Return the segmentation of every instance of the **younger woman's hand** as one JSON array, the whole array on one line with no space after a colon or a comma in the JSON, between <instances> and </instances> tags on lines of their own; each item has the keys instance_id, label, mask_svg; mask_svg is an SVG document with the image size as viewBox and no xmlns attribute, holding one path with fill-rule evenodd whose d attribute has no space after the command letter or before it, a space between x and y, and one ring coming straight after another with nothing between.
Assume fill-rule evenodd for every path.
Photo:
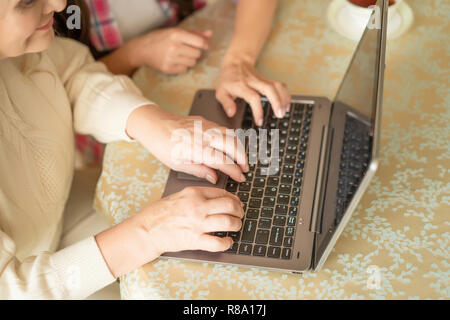
<instances>
[{"instance_id":1,"label":"younger woman's hand","mask_svg":"<svg viewBox=\"0 0 450 320\"><path fill-rule=\"evenodd\" d=\"M132 138L137 140L162 162L173 170L190 174L207 180L213 184L217 183L218 178L216 170L221 171L236 181L242 182L246 179L243 173L249 170L247 158L244 147L233 131L200 117L193 116L189 117L176 115L167 112L156 106L145 106L134 110L127 121L127 132Z\"/></svg>"},{"instance_id":2,"label":"younger woman's hand","mask_svg":"<svg viewBox=\"0 0 450 320\"><path fill-rule=\"evenodd\" d=\"M135 67L139 67L145 65L153 68L167 74L180 74L195 66L203 51L209 49L209 40L212 36L212 31L189 31L178 28L167 28L151 32L143 36L130 41L127 45L132 53L132 59Z\"/></svg>"},{"instance_id":3,"label":"younger woman's hand","mask_svg":"<svg viewBox=\"0 0 450 320\"><path fill-rule=\"evenodd\" d=\"M254 68L252 64L243 60L229 58L228 61L223 64L221 72L216 88L216 98L222 105L225 111L229 117L233 117L236 112L237 108L235 101L236 98L242 98L249 104L252 110L255 122L260 127L263 123L263 110L261 102L261 95L266 96L270 103L275 114L278 118L282 118L289 110L291 97L287 87L284 83L277 81L273 81L265 78Z\"/></svg>"}]
</instances>

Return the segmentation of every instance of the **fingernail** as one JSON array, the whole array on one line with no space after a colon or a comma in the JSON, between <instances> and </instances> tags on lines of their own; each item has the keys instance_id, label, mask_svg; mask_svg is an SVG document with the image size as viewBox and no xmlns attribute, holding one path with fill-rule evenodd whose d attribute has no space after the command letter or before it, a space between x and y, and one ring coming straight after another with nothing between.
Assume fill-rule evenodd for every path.
<instances>
[{"instance_id":1,"label":"fingernail","mask_svg":"<svg viewBox=\"0 0 450 320\"><path fill-rule=\"evenodd\" d=\"M280 118L283 118L284 116L284 114L282 110L280 108L277 112L277 116Z\"/></svg>"},{"instance_id":2,"label":"fingernail","mask_svg":"<svg viewBox=\"0 0 450 320\"><path fill-rule=\"evenodd\" d=\"M261 119L260 119L259 120L258 119L256 123L260 128L263 124L263 120Z\"/></svg>"},{"instance_id":3,"label":"fingernail","mask_svg":"<svg viewBox=\"0 0 450 320\"><path fill-rule=\"evenodd\" d=\"M285 109L289 112L290 112L291 105L289 104L288 103Z\"/></svg>"},{"instance_id":4,"label":"fingernail","mask_svg":"<svg viewBox=\"0 0 450 320\"><path fill-rule=\"evenodd\" d=\"M240 180L243 182L246 181L246 178L244 174L241 174Z\"/></svg>"},{"instance_id":5,"label":"fingernail","mask_svg":"<svg viewBox=\"0 0 450 320\"><path fill-rule=\"evenodd\" d=\"M214 178L214 177L208 174L206 176L206 180L212 184L214 184L214 186L217 182Z\"/></svg>"}]
</instances>

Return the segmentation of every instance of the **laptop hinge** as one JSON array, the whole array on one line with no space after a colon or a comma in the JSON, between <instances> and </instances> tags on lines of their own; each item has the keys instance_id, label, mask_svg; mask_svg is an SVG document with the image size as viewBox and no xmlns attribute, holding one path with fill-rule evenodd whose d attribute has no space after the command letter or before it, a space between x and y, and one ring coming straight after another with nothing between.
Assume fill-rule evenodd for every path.
<instances>
[{"instance_id":1,"label":"laptop hinge","mask_svg":"<svg viewBox=\"0 0 450 320\"><path fill-rule=\"evenodd\" d=\"M310 232L321 233L322 231L322 221L324 205L325 190L326 190L329 163L332 141L334 130L327 126L323 126L322 131L322 135L319 159L319 163L318 172L316 178L316 186L314 194L313 207L313 211L311 216L310 227Z\"/></svg>"}]
</instances>

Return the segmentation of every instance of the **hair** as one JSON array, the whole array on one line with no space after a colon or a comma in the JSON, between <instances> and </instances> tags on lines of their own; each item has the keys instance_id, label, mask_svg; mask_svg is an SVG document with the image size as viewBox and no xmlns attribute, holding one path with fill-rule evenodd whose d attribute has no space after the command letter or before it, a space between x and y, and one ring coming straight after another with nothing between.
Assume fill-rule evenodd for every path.
<instances>
[{"instance_id":1,"label":"hair","mask_svg":"<svg viewBox=\"0 0 450 320\"><path fill-rule=\"evenodd\" d=\"M70 16L64 11L55 14L55 22L54 26L57 36L70 38L78 41L88 46L96 59L100 58L104 54L96 50L92 45L90 39L90 13L88 5L86 4L86 0L67 0L67 6L75 5L79 7L81 11L81 29L68 30L67 25L67 20ZM171 0L171 2L177 6L179 10L179 17L180 21L192 14L195 10L194 0ZM149 1L153 0L146 0Z\"/></svg>"},{"instance_id":2,"label":"hair","mask_svg":"<svg viewBox=\"0 0 450 320\"><path fill-rule=\"evenodd\" d=\"M177 5L179 9L179 17L180 21L182 20L191 14L195 11L195 7L194 0L171 0L171 2Z\"/></svg>"},{"instance_id":3,"label":"hair","mask_svg":"<svg viewBox=\"0 0 450 320\"><path fill-rule=\"evenodd\" d=\"M95 58L99 58L101 54L91 45L90 36L90 12L85 0L67 0L67 6L75 5L79 7L81 12L81 29L76 29L70 30L67 26L67 21L69 17L65 10L54 15L55 22L54 25L55 31L57 36L70 38L80 42L88 46Z\"/></svg>"}]
</instances>

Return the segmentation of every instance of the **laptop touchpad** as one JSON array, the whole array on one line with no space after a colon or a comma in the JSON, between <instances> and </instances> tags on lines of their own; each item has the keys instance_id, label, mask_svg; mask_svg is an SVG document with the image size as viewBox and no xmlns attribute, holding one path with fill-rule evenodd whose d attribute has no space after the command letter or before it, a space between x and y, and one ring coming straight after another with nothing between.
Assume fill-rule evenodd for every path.
<instances>
[{"instance_id":1,"label":"laptop touchpad","mask_svg":"<svg viewBox=\"0 0 450 320\"><path fill-rule=\"evenodd\" d=\"M201 181L205 181L205 179L199 178L195 176L181 172L177 172L177 179L187 181L195 181L197 182Z\"/></svg>"}]
</instances>

